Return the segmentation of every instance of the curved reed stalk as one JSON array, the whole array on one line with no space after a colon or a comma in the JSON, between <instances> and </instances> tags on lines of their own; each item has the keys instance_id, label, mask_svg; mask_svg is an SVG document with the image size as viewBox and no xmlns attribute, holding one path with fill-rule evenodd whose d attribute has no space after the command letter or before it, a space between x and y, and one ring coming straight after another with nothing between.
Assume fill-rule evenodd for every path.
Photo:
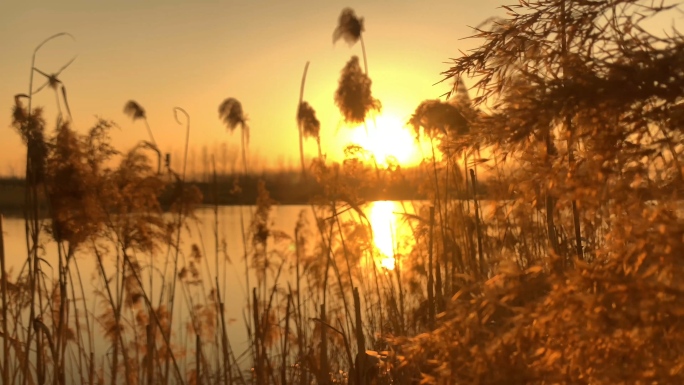
<instances>
[{"instance_id":1,"label":"curved reed stalk","mask_svg":"<svg viewBox=\"0 0 684 385\"><path fill-rule=\"evenodd\" d=\"M301 116L302 112L301 113L302 108L305 82L309 64L308 60L305 65L303 73L301 82L299 100L297 109L296 120L298 124L299 145L300 157L302 172L302 176L305 177L306 176L303 145L303 124Z\"/></svg>"}]
</instances>

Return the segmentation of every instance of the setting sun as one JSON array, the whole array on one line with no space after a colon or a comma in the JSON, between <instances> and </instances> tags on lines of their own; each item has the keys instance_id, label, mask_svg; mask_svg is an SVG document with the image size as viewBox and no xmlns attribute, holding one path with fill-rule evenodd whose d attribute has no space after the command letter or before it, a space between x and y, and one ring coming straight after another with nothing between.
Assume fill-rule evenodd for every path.
<instances>
[{"instance_id":1,"label":"setting sun","mask_svg":"<svg viewBox=\"0 0 684 385\"><path fill-rule=\"evenodd\" d=\"M361 125L352 130L350 139L352 143L357 144L374 154L379 164L386 164L387 157L394 157L402 166L413 165L420 162L419 148L417 146L414 136L408 127L398 118L392 115L380 115L374 121L369 119L367 133L365 126Z\"/></svg>"},{"instance_id":2,"label":"setting sun","mask_svg":"<svg viewBox=\"0 0 684 385\"><path fill-rule=\"evenodd\" d=\"M459 384L684 384L684 283L677 279L684 271L684 0L390 1L41 0L23 1L0 0L0 29L8 35L1 43L0 126L0 385L144 385L263 385Z\"/></svg>"}]
</instances>

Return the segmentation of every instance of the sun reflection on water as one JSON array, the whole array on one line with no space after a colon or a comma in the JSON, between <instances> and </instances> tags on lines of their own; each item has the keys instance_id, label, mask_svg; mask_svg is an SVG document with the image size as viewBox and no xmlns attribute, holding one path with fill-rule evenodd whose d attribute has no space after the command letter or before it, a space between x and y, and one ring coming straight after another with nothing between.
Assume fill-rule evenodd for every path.
<instances>
[{"instance_id":1,"label":"sun reflection on water","mask_svg":"<svg viewBox=\"0 0 684 385\"><path fill-rule=\"evenodd\" d=\"M389 270L393 270L396 262L395 257L396 231L397 218L395 214L397 202L389 201L376 201L370 205L368 217L373 231L374 243L379 253L379 262L381 266Z\"/></svg>"}]
</instances>

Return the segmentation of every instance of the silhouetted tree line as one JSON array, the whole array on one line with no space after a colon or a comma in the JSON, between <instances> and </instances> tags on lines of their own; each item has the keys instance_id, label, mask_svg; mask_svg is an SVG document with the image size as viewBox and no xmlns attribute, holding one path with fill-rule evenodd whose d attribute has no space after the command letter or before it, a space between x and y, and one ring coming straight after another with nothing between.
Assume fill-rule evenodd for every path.
<instances>
[{"instance_id":1,"label":"silhouetted tree line","mask_svg":"<svg viewBox=\"0 0 684 385\"><path fill-rule=\"evenodd\" d=\"M271 172L234 176L217 176L216 181L202 182L191 182L202 192L204 204L235 205L250 205L255 203L259 181L263 181L272 198L280 204L290 205L301 204L308 204L313 200L324 195L323 187L315 178L303 178L298 170L288 172ZM427 200L427 193L420 187L424 181L417 170L407 169L402 175L396 178L388 178L378 183L364 183L359 186L358 196L365 201L388 200ZM0 178L0 209L9 213L21 213L23 205L23 190L25 186L24 178ZM490 181L482 181L478 187L478 196L484 199L504 199L513 197L513 192L509 197L489 194L487 187ZM453 199L472 199L472 191L454 191ZM161 206L166 207L171 195L171 185L160 197Z\"/></svg>"}]
</instances>

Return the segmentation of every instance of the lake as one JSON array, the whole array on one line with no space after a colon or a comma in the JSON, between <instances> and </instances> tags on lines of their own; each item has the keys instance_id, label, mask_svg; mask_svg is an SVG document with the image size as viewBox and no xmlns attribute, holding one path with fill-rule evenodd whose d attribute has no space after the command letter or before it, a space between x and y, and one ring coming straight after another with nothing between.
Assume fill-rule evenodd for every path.
<instances>
[{"instance_id":1,"label":"lake","mask_svg":"<svg viewBox=\"0 0 684 385\"><path fill-rule=\"evenodd\" d=\"M180 266L186 266L194 244L204 257L200 278L212 286L215 281L220 282L225 308L225 318L230 321L227 330L229 340L237 357L248 349L248 339L244 319L249 314L246 310L246 299L249 291L247 284L251 287L258 281L252 268L247 272L245 268L243 232L249 228L254 206L220 206L218 210L218 243L215 236L215 220L213 207L204 207L197 210L197 221L191 221L181 237ZM414 203L393 201L376 201L361 207L372 227L374 244L377 249L378 264L389 270L393 269L396 262L394 258L398 245L405 243L412 233L400 213L416 213ZM93 319L106 303L100 293L105 290L97 261L91 250L86 249L76 255L76 261L70 265L70 270L81 275L85 297L76 295L80 309L87 308L90 315L91 332L96 338L89 342L98 360L107 356L110 343L104 340L102 326L93 326ZM24 268L27 254L23 218L5 217L4 222L5 251L10 282L14 282L19 272ZM163 275L168 277L173 268L171 250L164 250L152 259L146 256L140 258L145 291L154 303L163 289L161 283ZM281 231L281 236L293 238L298 221L304 218L315 229L311 206L285 206L274 206L270 216L273 229ZM174 295L182 304L174 309L174 325L189 322L188 309L193 309L194 296L201 296L200 291L184 290L179 284ZM58 273L51 268L57 266L57 245L44 235L41 253L46 263L42 266L49 282L57 282ZM187 342L186 346L192 346L193 335L180 326L174 340ZM107 277L115 274L114 256L109 255L103 264ZM284 270L281 282L294 281L294 272ZM358 218L358 214L350 210L340 215L342 219ZM222 252L215 253L217 242ZM83 314L79 322L84 323ZM245 356L245 364L250 360Z\"/></svg>"}]
</instances>

